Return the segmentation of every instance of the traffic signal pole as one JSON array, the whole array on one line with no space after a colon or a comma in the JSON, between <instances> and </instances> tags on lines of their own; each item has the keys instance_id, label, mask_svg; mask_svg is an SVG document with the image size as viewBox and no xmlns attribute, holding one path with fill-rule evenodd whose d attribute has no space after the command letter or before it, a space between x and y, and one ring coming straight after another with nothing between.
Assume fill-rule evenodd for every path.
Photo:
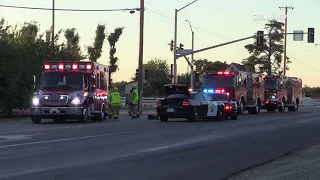
<instances>
[{"instance_id":1,"label":"traffic signal pole","mask_svg":"<svg viewBox=\"0 0 320 180\"><path fill-rule=\"evenodd\" d=\"M175 16L174 20L175 18L174 33L174 41L173 52L174 56L173 69L173 78L172 83L177 83L177 61L176 63L177 59L176 53L177 41L177 21L178 9L175 9Z\"/></svg>"},{"instance_id":2,"label":"traffic signal pole","mask_svg":"<svg viewBox=\"0 0 320 180\"><path fill-rule=\"evenodd\" d=\"M271 33L269 34L255 35L239 39L235 40L220 44L204 48L190 52L189 51L185 53L180 53L182 54L177 55L177 59L178 58L189 55L205 51L216 48L227 45L239 42L250 39L256 38L262 36L275 36L284 35L285 33L275 33ZM310 34L307 32L305 33L286 33L287 34L287 35L302 34Z\"/></svg>"}]
</instances>

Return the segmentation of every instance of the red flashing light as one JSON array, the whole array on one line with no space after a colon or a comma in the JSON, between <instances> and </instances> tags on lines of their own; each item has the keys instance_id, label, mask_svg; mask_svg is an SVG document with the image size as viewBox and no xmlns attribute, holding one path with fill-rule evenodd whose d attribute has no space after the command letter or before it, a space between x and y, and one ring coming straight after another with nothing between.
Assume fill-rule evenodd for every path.
<instances>
[{"instance_id":1,"label":"red flashing light","mask_svg":"<svg viewBox=\"0 0 320 180\"><path fill-rule=\"evenodd\" d=\"M269 101L267 99L266 104L269 104Z\"/></svg>"},{"instance_id":2,"label":"red flashing light","mask_svg":"<svg viewBox=\"0 0 320 180\"><path fill-rule=\"evenodd\" d=\"M229 72L224 72L225 75L229 75L231 73Z\"/></svg>"},{"instance_id":3,"label":"red flashing light","mask_svg":"<svg viewBox=\"0 0 320 180\"><path fill-rule=\"evenodd\" d=\"M192 92L192 89L190 88L187 90L190 92Z\"/></svg>"},{"instance_id":4,"label":"red flashing light","mask_svg":"<svg viewBox=\"0 0 320 180\"><path fill-rule=\"evenodd\" d=\"M173 86L170 86L170 90L172 87Z\"/></svg>"},{"instance_id":5,"label":"red flashing light","mask_svg":"<svg viewBox=\"0 0 320 180\"><path fill-rule=\"evenodd\" d=\"M219 71L218 74L223 74L223 72Z\"/></svg>"},{"instance_id":6,"label":"red flashing light","mask_svg":"<svg viewBox=\"0 0 320 180\"><path fill-rule=\"evenodd\" d=\"M77 64L73 64L72 67L73 71L74 70L78 69L78 65Z\"/></svg>"},{"instance_id":7,"label":"red flashing light","mask_svg":"<svg viewBox=\"0 0 320 180\"><path fill-rule=\"evenodd\" d=\"M240 72L236 71L232 73L235 75L239 75L239 73Z\"/></svg>"},{"instance_id":8,"label":"red flashing light","mask_svg":"<svg viewBox=\"0 0 320 180\"><path fill-rule=\"evenodd\" d=\"M50 69L50 65L45 65L45 70L49 70Z\"/></svg>"},{"instance_id":9,"label":"red flashing light","mask_svg":"<svg viewBox=\"0 0 320 180\"><path fill-rule=\"evenodd\" d=\"M64 68L63 64L60 64L58 67L59 70L63 70L63 66Z\"/></svg>"},{"instance_id":10,"label":"red flashing light","mask_svg":"<svg viewBox=\"0 0 320 180\"><path fill-rule=\"evenodd\" d=\"M231 110L233 108L229 105L226 105L225 108L225 110Z\"/></svg>"},{"instance_id":11,"label":"red flashing light","mask_svg":"<svg viewBox=\"0 0 320 180\"><path fill-rule=\"evenodd\" d=\"M227 93L228 97L230 94L231 93Z\"/></svg>"},{"instance_id":12,"label":"red flashing light","mask_svg":"<svg viewBox=\"0 0 320 180\"><path fill-rule=\"evenodd\" d=\"M225 92L225 89L215 89L215 92L218 93Z\"/></svg>"},{"instance_id":13,"label":"red flashing light","mask_svg":"<svg viewBox=\"0 0 320 180\"><path fill-rule=\"evenodd\" d=\"M92 69L92 68L91 64L87 64L86 67L86 69L90 69L88 70Z\"/></svg>"},{"instance_id":14,"label":"red flashing light","mask_svg":"<svg viewBox=\"0 0 320 180\"><path fill-rule=\"evenodd\" d=\"M161 106L161 101L159 100L158 99L157 104L158 107Z\"/></svg>"},{"instance_id":15,"label":"red flashing light","mask_svg":"<svg viewBox=\"0 0 320 180\"><path fill-rule=\"evenodd\" d=\"M190 106L190 102L186 100L184 101L183 102L183 106Z\"/></svg>"}]
</instances>

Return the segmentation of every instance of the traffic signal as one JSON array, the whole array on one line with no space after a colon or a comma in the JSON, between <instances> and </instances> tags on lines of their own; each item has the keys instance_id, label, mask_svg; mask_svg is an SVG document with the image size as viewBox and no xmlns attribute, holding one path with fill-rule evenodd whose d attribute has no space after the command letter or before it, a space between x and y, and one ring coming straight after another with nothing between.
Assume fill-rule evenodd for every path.
<instances>
[{"instance_id":1,"label":"traffic signal","mask_svg":"<svg viewBox=\"0 0 320 180\"><path fill-rule=\"evenodd\" d=\"M257 31L256 44L258 46L260 46L264 44L264 38L263 34L264 36L264 31Z\"/></svg>"},{"instance_id":2,"label":"traffic signal","mask_svg":"<svg viewBox=\"0 0 320 180\"><path fill-rule=\"evenodd\" d=\"M148 70L145 70L145 80L148 80Z\"/></svg>"},{"instance_id":3,"label":"traffic signal","mask_svg":"<svg viewBox=\"0 0 320 180\"><path fill-rule=\"evenodd\" d=\"M196 73L194 74L195 78L195 82L199 81L200 80L199 75L199 73Z\"/></svg>"},{"instance_id":4,"label":"traffic signal","mask_svg":"<svg viewBox=\"0 0 320 180\"><path fill-rule=\"evenodd\" d=\"M179 45L179 49L184 49L184 46L181 42Z\"/></svg>"},{"instance_id":5,"label":"traffic signal","mask_svg":"<svg viewBox=\"0 0 320 180\"><path fill-rule=\"evenodd\" d=\"M169 43L170 47L170 51L173 51L174 49L174 41L172 39L170 45Z\"/></svg>"},{"instance_id":6,"label":"traffic signal","mask_svg":"<svg viewBox=\"0 0 320 180\"><path fill-rule=\"evenodd\" d=\"M136 69L136 73L135 74L136 80L138 80L139 71L140 70Z\"/></svg>"},{"instance_id":7,"label":"traffic signal","mask_svg":"<svg viewBox=\"0 0 320 180\"><path fill-rule=\"evenodd\" d=\"M314 28L308 28L308 43L314 43Z\"/></svg>"}]
</instances>

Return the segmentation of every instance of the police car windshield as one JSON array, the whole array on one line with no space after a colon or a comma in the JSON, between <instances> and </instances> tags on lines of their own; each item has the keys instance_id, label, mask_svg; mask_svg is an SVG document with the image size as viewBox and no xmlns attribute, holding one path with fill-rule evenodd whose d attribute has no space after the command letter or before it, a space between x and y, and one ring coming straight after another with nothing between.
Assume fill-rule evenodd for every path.
<instances>
[{"instance_id":1,"label":"police car windshield","mask_svg":"<svg viewBox=\"0 0 320 180\"><path fill-rule=\"evenodd\" d=\"M233 76L206 76L208 77L203 77L202 84L203 87L210 87L214 88L225 87L236 87L236 78Z\"/></svg>"},{"instance_id":2,"label":"police car windshield","mask_svg":"<svg viewBox=\"0 0 320 180\"><path fill-rule=\"evenodd\" d=\"M84 89L83 88L83 74L80 72L44 72L42 75L40 85L40 90L52 89L57 88L70 88L80 90Z\"/></svg>"},{"instance_id":3,"label":"police car windshield","mask_svg":"<svg viewBox=\"0 0 320 180\"><path fill-rule=\"evenodd\" d=\"M207 94L211 96L212 100L217 101L229 101L230 97L226 94L222 93L216 93L212 94Z\"/></svg>"},{"instance_id":4,"label":"police car windshield","mask_svg":"<svg viewBox=\"0 0 320 180\"><path fill-rule=\"evenodd\" d=\"M265 82L265 89L277 89L278 87L278 81L276 80L266 79Z\"/></svg>"}]
</instances>

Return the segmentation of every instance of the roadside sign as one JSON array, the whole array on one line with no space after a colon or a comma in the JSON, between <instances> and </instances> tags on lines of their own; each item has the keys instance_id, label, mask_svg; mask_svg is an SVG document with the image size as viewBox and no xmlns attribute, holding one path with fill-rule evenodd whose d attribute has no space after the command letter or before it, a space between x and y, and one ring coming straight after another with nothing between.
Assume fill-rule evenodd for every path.
<instances>
[{"instance_id":1,"label":"roadside sign","mask_svg":"<svg viewBox=\"0 0 320 180\"><path fill-rule=\"evenodd\" d=\"M303 37L304 33L303 35L304 31L302 30L296 30L292 32L294 33L293 36L293 41L303 41Z\"/></svg>"}]
</instances>

